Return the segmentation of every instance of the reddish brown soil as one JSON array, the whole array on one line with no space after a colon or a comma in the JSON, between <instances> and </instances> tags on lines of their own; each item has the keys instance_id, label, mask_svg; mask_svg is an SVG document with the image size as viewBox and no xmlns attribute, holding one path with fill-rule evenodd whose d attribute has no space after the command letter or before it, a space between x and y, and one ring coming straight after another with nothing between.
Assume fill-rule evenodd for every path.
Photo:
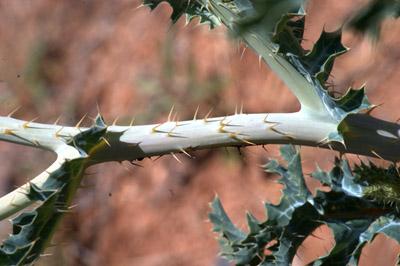
<instances>
[{"instance_id":1,"label":"reddish brown soil","mask_svg":"<svg viewBox=\"0 0 400 266\"><path fill-rule=\"evenodd\" d=\"M92 117L96 115L98 105L103 115L110 124L118 115L122 124L128 124L134 115L138 124L153 123L165 120L172 105L177 109L181 120L190 118L200 103L200 114L204 115L213 107L212 115L219 116L233 113L236 105L243 103L245 112L290 112L298 110L299 106L295 98L280 80L264 64L259 67L258 58L248 49L241 60L235 41L228 41L224 27L211 31L205 26L196 26L196 21L185 27L183 19L172 27L168 17L172 9L164 3L151 14L148 8L137 8L139 1L60 1L38 0L34 1L0 1L0 113L4 116L20 105L22 107L14 116L28 121L38 116L40 122L52 123L60 116L62 125L74 125L86 112ZM127 165L131 172L113 162L88 169L93 174L86 177L84 184L92 187L80 190L75 203L77 215L68 217L53 242L66 244L47 250L54 255L40 259L39 265L105 265L120 266L230 265L218 256L219 248L207 219L208 203L218 194L228 214L237 225L246 230L244 211L248 210L260 219L266 219L262 201L279 202L280 186L272 181L276 178L263 172L259 165L264 164L269 157L277 157L277 147L268 147L268 154L261 148L248 148L241 150L241 157L236 149L203 151L195 153L196 161L179 154L181 164L171 157L164 157L154 162L147 159L142 162L144 169ZM350 85L358 86L368 81L367 90L370 100L383 106L374 111L375 116L394 122L400 114L398 86L400 61L399 38L399 22L391 21L383 27L383 40L372 50L368 41L345 32L344 43L352 48L346 56L337 60L333 81L339 91L343 91ZM39 173L48 166L55 157L42 152L1 142L0 149L0 191L2 195ZM308 48L315 41L322 29L333 30L363 1L311 1L307 8L309 15L306 37ZM393 265L400 247L393 241L387 241L383 235L363 252L361 265ZM313 239L307 239L294 261L294 265L303 265L328 251L334 241L329 229L322 227L317 230ZM327 170L333 160L334 152L302 148L305 173L311 173L317 164ZM1 234L5 237L9 231L9 226L1 222ZM318 183L310 181L310 187L315 187ZM90 120L86 119L83 124L90 125Z\"/></svg>"}]
</instances>

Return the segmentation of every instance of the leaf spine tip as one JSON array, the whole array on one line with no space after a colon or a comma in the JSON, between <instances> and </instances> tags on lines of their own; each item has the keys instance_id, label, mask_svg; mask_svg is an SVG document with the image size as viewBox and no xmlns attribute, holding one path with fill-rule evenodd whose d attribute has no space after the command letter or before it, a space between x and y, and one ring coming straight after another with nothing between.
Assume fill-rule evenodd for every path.
<instances>
[{"instance_id":1,"label":"leaf spine tip","mask_svg":"<svg viewBox=\"0 0 400 266\"><path fill-rule=\"evenodd\" d=\"M382 106L383 104L382 102L381 104L375 105L373 105L369 108L367 110L365 114L370 116L372 112L373 111L377 108ZM398 122L400 118L398 119L397 119L395 123L396 123Z\"/></svg>"}]
</instances>

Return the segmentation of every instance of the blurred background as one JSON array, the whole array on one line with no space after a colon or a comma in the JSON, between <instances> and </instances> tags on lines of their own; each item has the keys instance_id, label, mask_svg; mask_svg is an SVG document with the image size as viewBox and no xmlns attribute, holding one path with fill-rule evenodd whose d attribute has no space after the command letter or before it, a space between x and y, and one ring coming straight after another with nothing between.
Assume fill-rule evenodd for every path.
<instances>
[{"instance_id":1,"label":"blurred background","mask_svg":"<svg viewBox=\"0 0 400 266\"><path fill-rule=\"evenodd\" d=\"M38 117L38 122L53 123L61 116L60 124L73 127L87 112L89 117L95 117L98 107L109 125L118 116L120 125L128 125L134 116L136 124L150 124L165 121L173 104L180 120L191 119L198 105L200 118L213 108L212 116L222 116L234 113L235 107L243 104L243 112L293 112L299 110L299 104L283 83L263 64L259 65L258 58L249 48L242 54L244 46L228 38L224 26L211 31L205 26L197 26L197 20L186 26L183 18L172 26L169 17L172 8L163 3L153 12L136 0L101 1L87 0L53 1L49 0L15 1L0 0L0 115L5 116L19 106L14 118L29 120ZM54 246L45 252L52 255L40 259L37 265L98 265L127 266L232 265L218 256L219 247L208 221L209 203L218 194L230 218L242 229L246 231L245 212L250 211L260 220L265 219L264 201L279 203L281 187L273 182L277 177L265 173L260 166L278 155L278 147L267 145L267 152L260 147L240 149L219 149L195 152L195 160L179 154L180 164L171 156L165 156L156 161L145 159L140 163L143 168L126 165L130 172L116 163L102 164L89 169L90 174L84 180L85 188L78 191L76 214L67 217L53 240ZM344 93L349 86L358 87L368 81L366 89L372 104L384 104L373 112L374 116L393 122L400 116L398 85L400 79L399 22L392 20L384 24L381 41L372 47L370 41L345 30L343 41L351 50L335 62L332 81L336 91ZM0 143L0 196L5 194L43 171L56 158L53 154L8 143ZM338 1L309 1L306 7L308 14L304 45L310 49L322 30L332 31L341 26L345 19L366 0ZM303 244L294 261L294 265L304 265L328 251L334 243L330 230L322 226ZM399 247L394 241L378 235L376 241L366 247L360 265L394 265ZM318 166L326 170L331 168L335 152L301 147L304 172L311 173ZM0 225L0 234L3 240L11 231L10 223L4 220ZM318 183L308 178L308 185L314 191ZM88 118L83 121L83 126L90 126L92 121ZM356 163L360 158L349 156ZM383 161L374 160L381 166Z\"/></svg>"}]
</instances>

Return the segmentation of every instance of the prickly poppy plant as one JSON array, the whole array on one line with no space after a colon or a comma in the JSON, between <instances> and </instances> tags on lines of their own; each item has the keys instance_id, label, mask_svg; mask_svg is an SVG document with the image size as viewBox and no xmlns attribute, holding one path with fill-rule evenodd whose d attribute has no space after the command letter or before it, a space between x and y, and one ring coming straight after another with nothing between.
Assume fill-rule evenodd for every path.
<instances>
[{"instance_id":1,"label":"prickly poppy plant","mask_svg":"<svg viewBox=\"0 0 400 266\"><path fill-rule=\"evenodd\" d=\"M193 120L180 122L171 120L155 125L127 126L107 125L100 114L94 120L93 127L67 127L17 120L10 116L0 117L0 140L51 151L57 154L57 159L48 169L25 185L0 198L0 218L4 219L36 203L34 210L21 213L12 220L13 231L10 237L4 240L0 250L0 265L20 265L33 264L45 250L70 206L87 167L109 161L134 161L141 158L179 153L218 147L275 144L287 144L281 148L281 156L287 164L283 165L274 160L265 165L266 170L281 177L277 182L285 184L279 205L265 203L267 219L259 222L251 213L247 214L248 228L247 234L235 226L227 216L218 197L211 203L210 219L214 231L220 234L221 255L239 265L290 265L300 246L319 226L327 225L333 233L335 244L328 253L312 261L310 265L358 265L364 244L372 241L379 233L400 242L398 204L400 196L399 171L396 164L400 159L400 125L371 117L370 112L375 106L368 101L364 88L350 89L343 96L335 97L327 82L337 57L346 53L347 49L341 42L342 28L332 32L322 32L310 51L302 47L306 16L303 0L200 0L184 1L166 0L173 9L171 20L175 22L184 15L188 23L198 16L200 24L208 24L210 28L224 25L234 37L248 46L283 80L300 102L301 110L295 113L234 114L230 116L198 119L195 114ZM318 190L314 196L306 186L299 153L295 144L334 149L342 154L349 153L375 157L390 161L394 164L387 168L362 163L351 168L345 156L336 159L331 171L316 170L311 176L331 189L327 191ZM378 41L381 21L388 17L399 17L399 1L372 1L356 14L347 25L357 31L368 34ZM153 10L163 1L157 0L145 0L142 4Z\"/></svg>"}]
</instances>

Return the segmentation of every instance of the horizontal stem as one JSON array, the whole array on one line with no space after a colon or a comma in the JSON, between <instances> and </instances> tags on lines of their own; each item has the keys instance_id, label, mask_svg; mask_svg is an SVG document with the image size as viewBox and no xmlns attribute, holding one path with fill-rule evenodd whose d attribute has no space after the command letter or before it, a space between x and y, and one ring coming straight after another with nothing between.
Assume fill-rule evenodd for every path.
<instances>
[{"instance_id":1,"label":"horizontal stem","mask_svg":"<svg viewBox=\"0 0 400 266\"><path fill-rule=\"evenodd\" d=\"M292 144L312 146L321 146L320 142L331 132L336 130L337 124L323 121L305 116L301 113L291 113L289 114L237 114L232 116L177 122L166 122L161 124L129 127L117 126L109 126L105 135L107 145L103 145L94 151L90 156L94 163L108 161L120 161L127 160L132 161L140 158L164 155L174 153L185 152L203 149L232 146L239 146L275 144Z\"/></svg>"},{"instance_id":2,"label":"horizontal stem","mask_svg":"<svg viewBox=\"0 0 400 266\"><path fill-rule=\"evenodd\" d=\"M345 142L345 146L339 143L326 143L328 133L337 132L338 124L327 117L323 120L320 116L314 117L307 113L298 112L286 114L281 113L271 114L239 114L223 117L199 119L179 122L172 121L153 125L131 126L108 126L100 144L93 148L88 156L84 156L87 166L108 161L132 161L143 158L213 148L235 146L278 144L286 144L303 145L328 148L329 147L342 152L378 157L396 162L400 160L400 143L399 139L400 125L377 119L367 115L360 114L350 115L340 123L339 127L342 131ZM52 172L58 169L66 159L83 158L78 150L72 145L67 145L66 140L88 129L86 128L66 127L26 122L7 117L0 117L0 140L6 141L53 151L57 153L57 161L50 166L46 171L30 181L40 187ZM25 196L29 183L0 198L0 220L34 203Z\"/></svg>"}]
</instances>

